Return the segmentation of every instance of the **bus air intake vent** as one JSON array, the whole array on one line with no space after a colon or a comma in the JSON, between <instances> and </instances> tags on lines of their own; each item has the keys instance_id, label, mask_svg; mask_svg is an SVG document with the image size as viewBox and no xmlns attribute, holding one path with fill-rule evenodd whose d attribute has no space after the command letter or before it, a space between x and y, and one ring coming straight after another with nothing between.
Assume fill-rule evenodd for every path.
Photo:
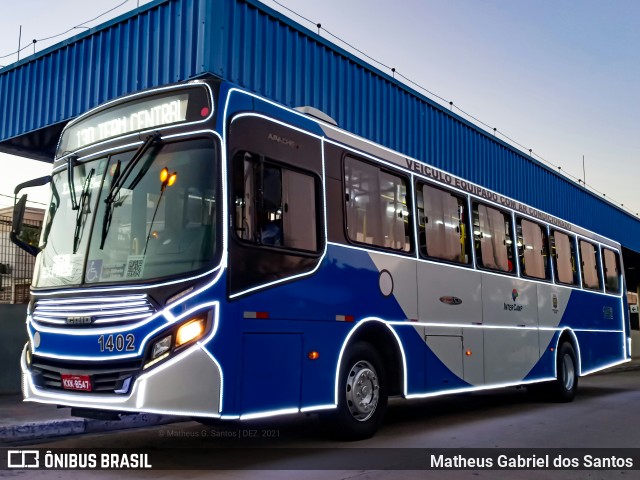
<instances>
[{"instance_id":1,"label":"bus air intake vent","mask_svg":"<svg viewBox=\"0 0 640 480\"><path fill-rule=\"evenodd\" d=\"M31 368L34 383L37 387L51 390L73 392L72 390L64 390L62 382L62 374L84 375L90 377L91 391L83 393L124 394L128 393L141 369L141 361L127 361L111 362L107 365L100 364L92 365L85 363L58 361L34 356Z\"/></svg>"},{"instance_id":2,"label":"bus air intake vent","mask_svg":"<svg viewBox=\"0 0 640 480\"><path fill-rule=\"evenodd\" d=\"M32 316L33 321L37 323L65 327L88 327L94 325L113 325L140 322L154 314L155 310L145 294L138 295L128 295L101 297L85 297L50 299L40 299L36 301Z\"/></svg>"}]
</instances>

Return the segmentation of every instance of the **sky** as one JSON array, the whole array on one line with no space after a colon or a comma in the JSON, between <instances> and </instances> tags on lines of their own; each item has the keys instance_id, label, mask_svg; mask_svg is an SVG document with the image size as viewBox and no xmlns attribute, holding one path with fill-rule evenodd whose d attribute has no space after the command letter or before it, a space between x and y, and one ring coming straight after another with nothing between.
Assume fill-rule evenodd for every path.
<instances>
[{"instance_id":1,"label":"sky","mask_svg":"<svg viewBox=\"0 0 640 480\"><path fill-rule=\"evenodd\" d=\"M585 178L588 185L635 213L640 211L640 196L637 185L640 180L640 91L638 84L640 73L640 0L423 0L277 0L295 11L405 76L502 132L553 165L578 178ZM88 1L84 0L23 0L4 8L0 21L0 57L15 50L18 43L18 28L22 25L22 44L63 32L120 4L123 0ZM0 194L11 194L15 183L48 173L50 165L0 155ZM86 25L93 26L136 7L138 0L130 0L111 13ZM272 0L263 0L265 4L311 28L312 24L287 11ZM66 37L62 36L51 42L37 42L38 51ZM1 66L13 62L16 55L0 60ZM0 206L11 200L0 196ZM46 194L33 198L46 202ZM83 30L75 29L65 36L70 36ZM21 56L34 52L30 46Z\"/></svg>"}]
</instances>

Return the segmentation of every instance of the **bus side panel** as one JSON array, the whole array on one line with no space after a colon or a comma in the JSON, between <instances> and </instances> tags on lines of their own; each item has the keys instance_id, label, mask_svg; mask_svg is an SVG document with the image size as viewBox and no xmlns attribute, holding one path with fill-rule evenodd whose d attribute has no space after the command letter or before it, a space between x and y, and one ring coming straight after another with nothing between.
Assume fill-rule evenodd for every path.
<instances>
[{"instance_id":1,"label":"bus side panel","mask_svg":"<svg viewBox=\"0 0 640 480\"><path fill-rule=\"evenodd\" d=\"M537 284L526 280L484 273L482 277L483 317L485 328L484 337L485 377L487 384L516 383L523 380L540 359L540 350L538 336L538 317Z\"/></svg>"},{"instance_id":2,"label":"bus side panel","mask_svg":"<svg viewBox=\"0 0 640 480\"><path fill-rule=\"evenodd\" d=\"M571 327L577 336L581 363L581 373L588 373L593 370L603 368L617 362L625 361L625 317L622 298L591 292L574 290L571 295L566 312L560 325Z\"/></svg>"},{"instance_id":3,"label":"bus side panel","mask_svg":"<svg viewBox=\"0 0 640 480\"><path fill-rule=\"evenodd\" d=\"M418 314L417 301L416 270L416 262L412 259L405 258L371 252L369 255L377 271L377 280L378 288L372 287L370 300L373 300L378 295L381 301L391 297L395 299L402 310L403 314L402 320L411 319L416 319Z\"/></svg>"},{"instance_id":4,"label":"bus side panel","mask_svg":"<svg viewBox=\"0 0 640 480\"><path fill-rule=\"evenodd\" d=\"M576 335L579 343L581 364L581 374L587 374L592 371L601 369L621 361L625 360L625 344L626 338L623 333L609 332L577 331Z\"/></svg>"},{"instance_id":5,"label":"bus side panel","mask_svg":"<svg viewBox=\"0 0 640 480\"><path fill-rule=\"evenodd\" d=\"M554 379L556 375L555 365L556 359L556 347L558 339L561 334L561 331L546 331L542 330L539 332L540 346L540 359L527 375L524 381L531 382Z\"/></svg>"},{"instance_id":6,"label":"bus side panel","mask_svg":"<svg viewBox=\"0 0 640 480\"><path fill-rule=\"evenodd\" d=\"M376 254L362 250L329 245L326 254L317 271L310 275L255 291L233 302L236 316L245 333L257 334L264 333L282 334L288 332L301 334L302 342L294 365L302 367L302 408L334 403L335 378L340 352L350 332L355 335L367 327L358 323L365 319L379 319L386 322L405 322L416 315L415 261L402 257ZM410 382L419 391L425 386L423 380L411 380L415 376L423 377L425 344L420 333L415 331L414 325L408 323L407 328L399 328L398 333L411 368ZM291 369L290 365L280 358L281 353L276 351L275 361L278 366L272 366L273 358L263 349L262 361L270 372ZM387 269L393 280L393 293L384 297L380 287L380 273ZM251 362L259 362L247 345L245 337L244 357L250 357L244 371L252 372ZM262 319L243 318L249 312L268 312L268 318ZM261 388L248 385L254 380L242 379L243 390L257 391ZM309 351L317 351L321 356L312 362L308 357ZM389 341L397 345L396 338L389 329ZM355 322L344 321L346 317L353 317ZM243 410L248 399L242 400Z\"/></svg>"},{"instance_id":7,"label":"bus side panel","mask_svg":"<svg viewBox=\"0 0 640 480\"><path fill-rule=\"evenodd\" d=\"M569 288L547 284L538 284L538 309L539 325L541 329L540 336L540 344L542 349L554 336L555 330L563 321L573 290Z\"/></svg>"},{"instance_id":8,"label":"bus side panel","mask_svg":"<svg viewBox=\"0 0 640 480\"><path fill-rule=\"evenodd\" d=\"M402 317L396 320L406 321L418 319L418 312L416 276L416 260L397 256L370 252L369 255L376 268L377 289L374 285L367 297L371 303L378 296L380 302L388 302L393 298L402 312ZM398 326L393 329L398 337L400 342L399 348L404 352L407 372L407 391L422 391L425 387L424 367L425 345L423 339L424 327L409 324ZM386 320L394 320L390 318L382 318Z\"/></svg>"},{"instance_id":9,"label":"bus side panel","mask_svg":"<svg viewBox=\"0 0 640 480\"><path fill-rule=\"evenodd\" d=\"M426 342L429 348L426 354L425 364L426 372L427 391L432 392L436 392L458 387L468 387L469 385L460 380L464 377L463 358L463 340L462 336L439 335L427 335Z\"/></svg>"},{"instance_id":10,"label":"bus side panel","mask_svg":"<svg viewBox=\"0 0 640 480\"><path fill-rule=\"evenodd\" d=\"M304 331L302 367L302 377L301 408L308 408L320 405L330 405L335 403L335 387L337 371L337 363L342 345L342 340L355 325L351 323L331 321L327 322L309 321L300 322L300 326ZM316 360L309 359L308 354L315 351L320 355Z\"/></svg>"},{"instance_id":11,"label":"bus side panel","mask_svg":"<svg viewBox=\"0 0 640 480\"><path fill-rule=\"evenodd\" d=\"M567 311L563 317L560 326L568 326L575 330L579 330L583 329L609 331L614 330L623 332L625 319L622 307L622 298L587 291L573 290L567 307Z\"/></svg>"},{"instance_id":12,"label":"bus side panel","mask_svg":"<svg viewBox=\"0 0 640 480\"><path fill-rule=\"evenodd\" d=\"M385 264L385 268L391 272L394 281L393 294L385 297L380 291L380 273L372 258L372 252L329 245L325 257L314 273L274 285L266 286L235 301L241 317L244 312L269 312L268 324L273 320L345 321L337 317L352 316L357 321L365 318L372 317L387 321L406 321L415 310L415 293L407 305L400 305L399 300L410 299L412 295L405 295L403 289L415 292L415 268L409 259L391 257L397 264ZM410 268L413 268L413 286L404 285L411 276ZM343 339L333 339L341 344Z\"/></svg>"},{"instance_id":13,"label":"bus side panel","mask_svg":"<svg viewBox=\"0 0 640 480\"><path fill-rule=\"evenodd\" d=\"M538 317L540 329L538 333L541 357L539 361L533 369L528 373L527 380L533 380L555 378L556 371L555 368L555 349L561 332L558 328L562 321L568 306L573 289L555 285L538 283Z\"/></svg>"},{"instance_id":14,"label":"bus side panel","mask_svg":"<svg viewBox=\"0 0 640 480\"><path fill-rule=\"evenodd\" d=\"M483 321L482 314L481 273L470 269L428 262L418 262L418 297L419 321L429 324L425 329L426 341L431 349L429 356L437 357L428 361L426 375L429 386L451 385L451 372L457 373L458 377L472 385L478 386L484 384L483 331L480 327ZM433 365L436 358L448 368L434 370ZM452 339L436 338L440 336L457 337L462 341L456 342ZM444 347L448 342L450 347L455 346L454 350ZM471 354L463 355L463 349ZM459 364L462 355L462 365Z\"/></svg>"},{"instance_id":15,"label":"bus side panel","mask_svg":"<svg viewBox=\"0 0 640 480\"><path fill-rule=\"evenodd\" d=\"M296 334L279 334L245 333L243 340L242 389L241 410L243 414L300 407L302 356L302 335Z\"/></svg>"},{"instance_id":16,"label":"bus side panel","mask_svg":"<svg viewBox=\"0 0 640 480\"><path fill-rule=\"evenodd\" d=\"M549 355L550 349L556 347L559 335L564 327L571 329L577 337L582 372L585 373L625 359L624 328L625 318L621 298L564 287L539 284L538 304L541 329L539 333L541 350L546 349L541 361L548 369L536 368L537 372L547 371L555 374L555 355Z\"/></svg>"}]
</instances>

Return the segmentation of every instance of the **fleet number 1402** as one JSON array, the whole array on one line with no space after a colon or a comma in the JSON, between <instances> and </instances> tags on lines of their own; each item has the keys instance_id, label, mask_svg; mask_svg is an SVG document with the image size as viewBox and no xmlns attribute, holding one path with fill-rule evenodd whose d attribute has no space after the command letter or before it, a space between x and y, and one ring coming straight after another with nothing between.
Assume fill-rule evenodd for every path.
<instances>
[{"instance_id":1,"label":"fleet number 1402","mask_svg":"<svg viewBox=\"0 0 640 480\"><path fill-rule=\"evenodd\" d=\"M133 334L128 334L125 336L121 334L116 335L110 335L106 336L102 335L98 338L99 347L101 352L110 351L108 352L119 351L135 351L135 338Z\"/></svg>"}]
</instances>

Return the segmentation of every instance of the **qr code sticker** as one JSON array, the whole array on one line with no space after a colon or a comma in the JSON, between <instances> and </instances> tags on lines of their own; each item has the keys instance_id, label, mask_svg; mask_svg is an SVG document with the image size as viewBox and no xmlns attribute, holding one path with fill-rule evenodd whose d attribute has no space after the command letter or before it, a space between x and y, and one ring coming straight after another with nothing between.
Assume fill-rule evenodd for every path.
<instances>
[{"instance_id":1,"label":"qr code sticker","mask_svg":"<svg viewBox=\"0 0 640 480\"><path fill-rule=\"evenodd\" d=\"M142 277L143 273L144 261L144 256L130 256L127 261L127 264L125 278L138 278Z\"/></svg>"}]
</instances>

